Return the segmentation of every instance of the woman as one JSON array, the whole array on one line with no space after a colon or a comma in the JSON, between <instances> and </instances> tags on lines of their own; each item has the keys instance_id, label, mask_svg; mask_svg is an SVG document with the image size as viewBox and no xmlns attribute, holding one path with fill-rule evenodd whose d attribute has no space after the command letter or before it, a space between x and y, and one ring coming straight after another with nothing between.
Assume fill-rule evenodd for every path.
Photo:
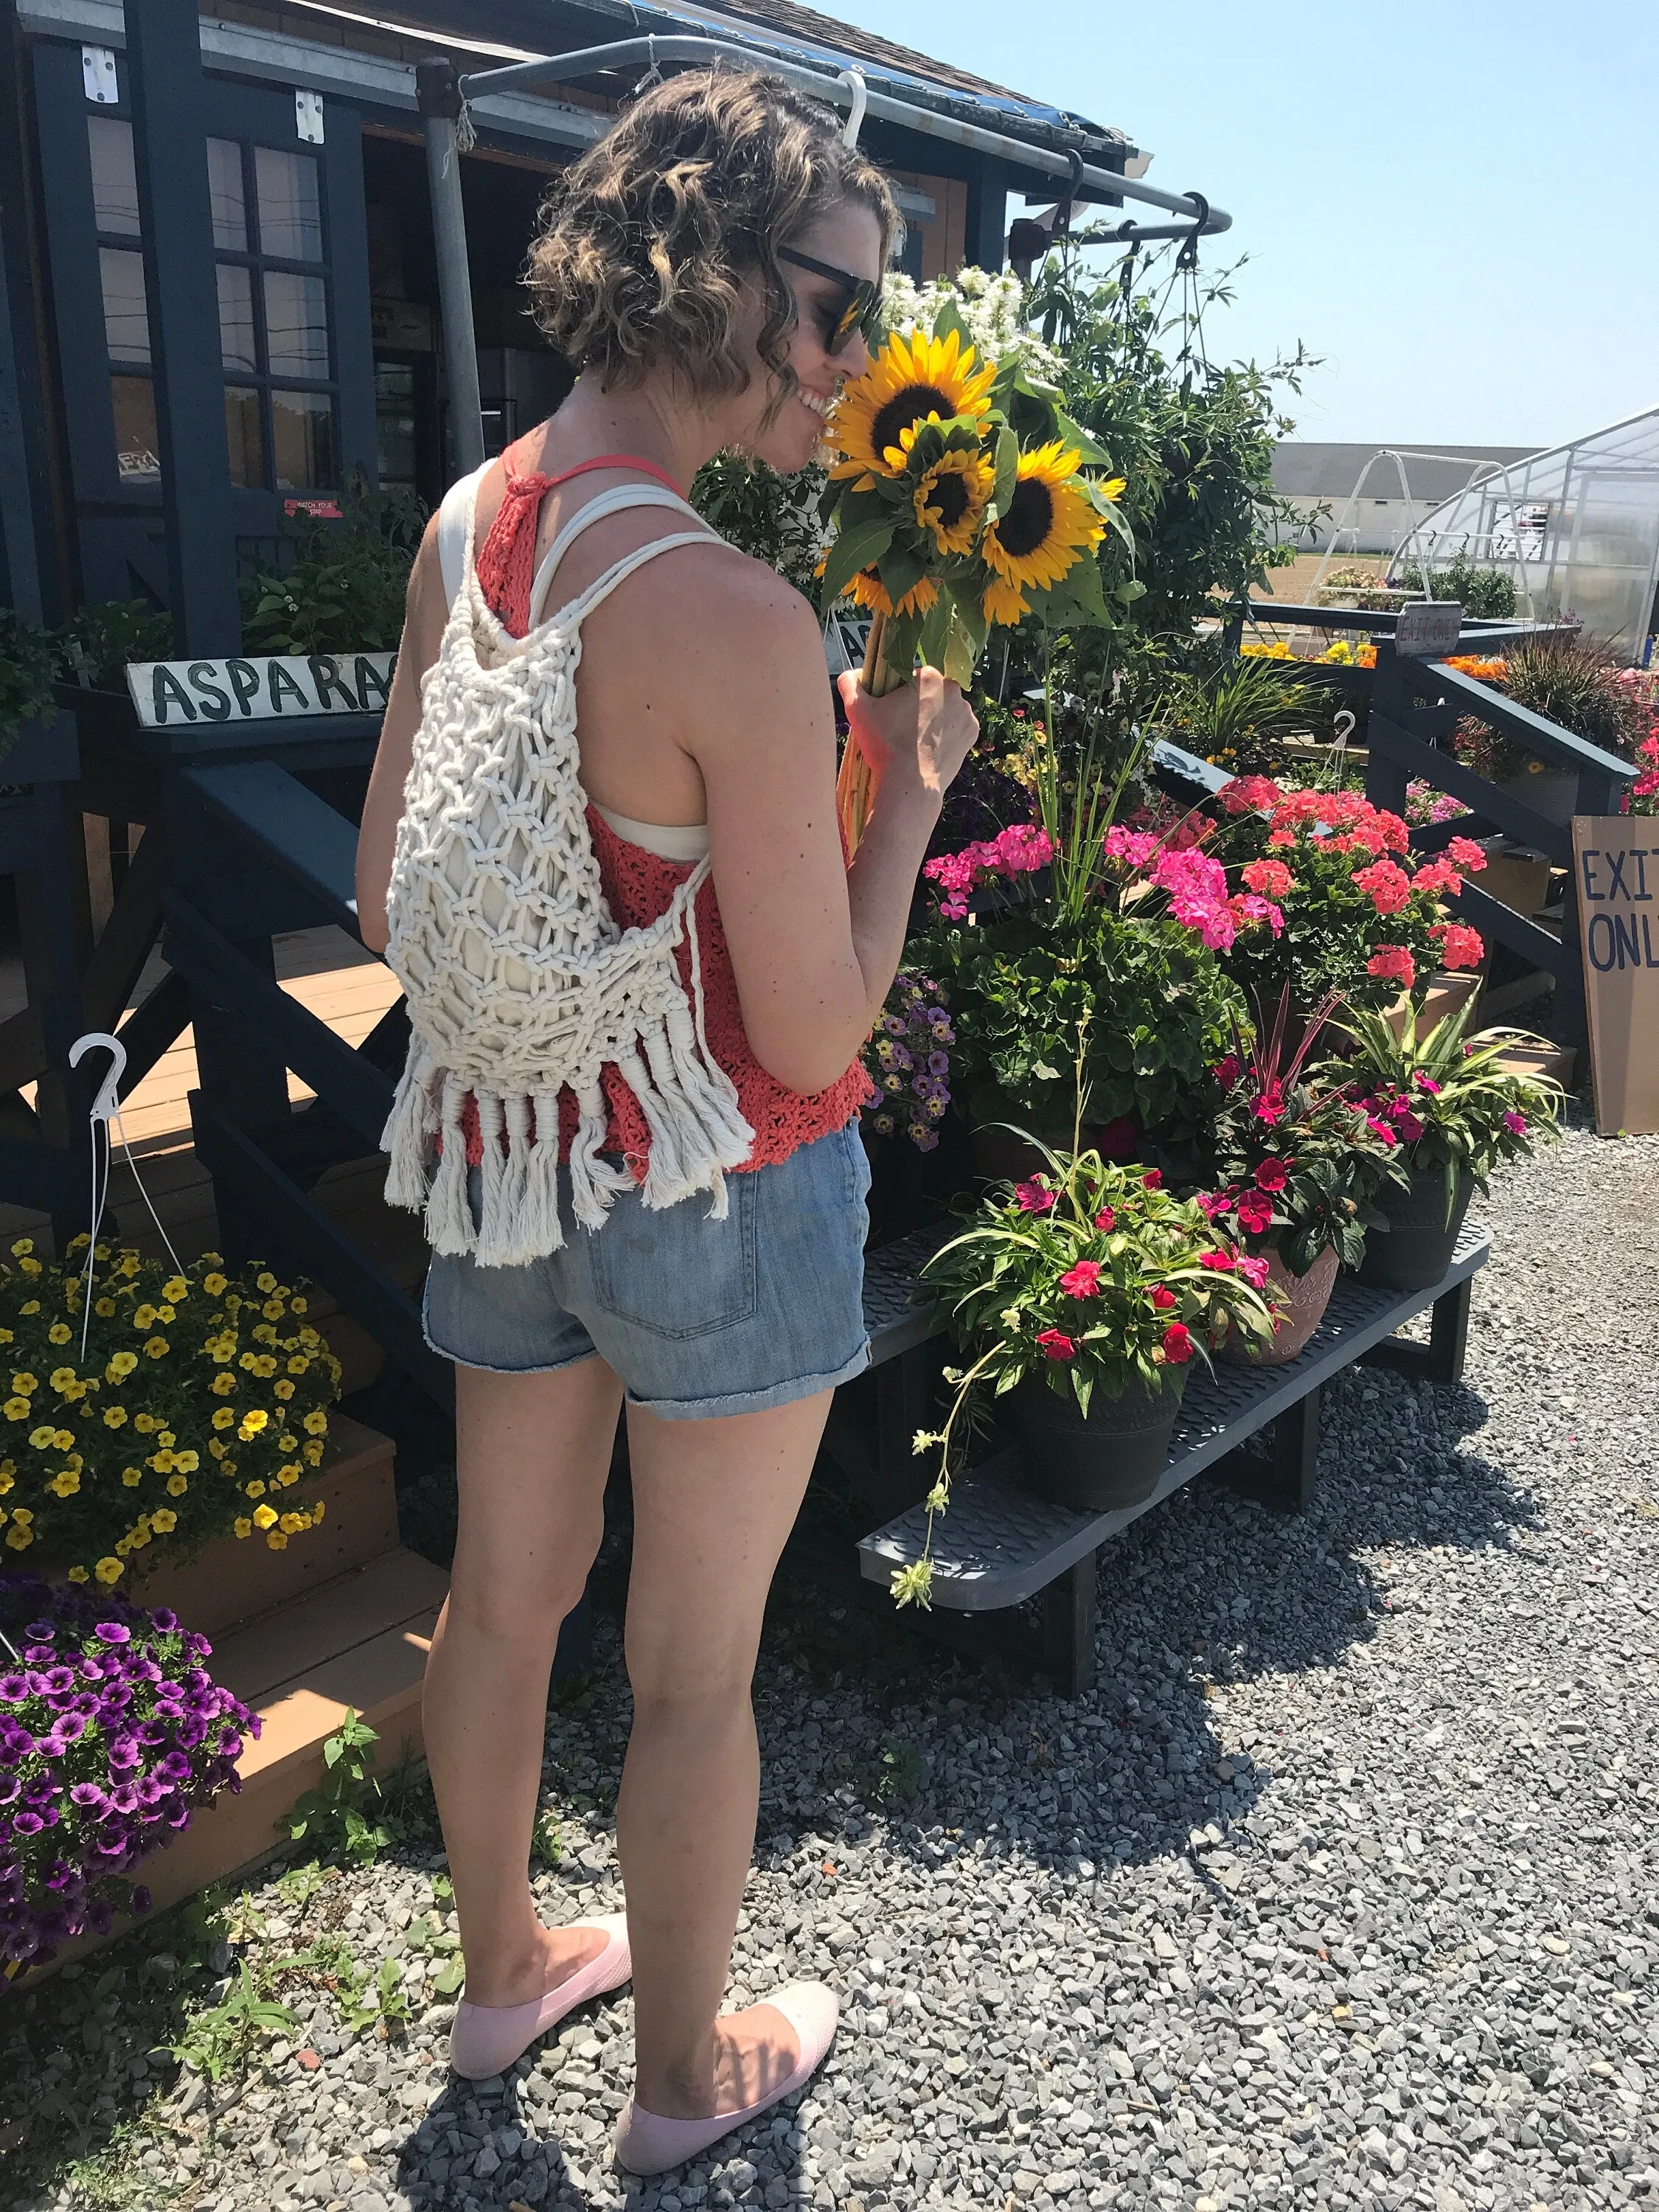
<instances>
[{"instance_id":1,"label":"woman","mask_svg":"<svg viewBox=\"0 0 1659 2212\"><path fill-rule=\"evenodd\" d=\"M580 374L560 411L482 474L470 539L452 499L449 545L477 549L469 580L513 637L530 625L532 572L563 536L550 610L586 594L574 706L587 831L615 921L652 926L703 872L672 951L708 1054L708 1126L744 1133L742 1165L706 1176L714 1202L650 1203L665 1146L650 1082L678 1080L659 1054L604 1069L603 1097L557 1099L562 1168L545 1205L603 1226L541 1222L530 1264L480 1264L524 1249L525 1150L553 1134L554 1097L501 1115L485 1087L415 1076L409 1141L450 1188L426 1295L428 1340L456 1361L459 1527L452 1582L427 1668L423 1724L467 1960L451 2057L475 2077L500 2070L574 2003L633 1977L638 2091L617 2134L620 2161L642 2173L678 2164L805 2081L834 2034L835 1997L812 1984L718 2017L754 1834L759 1775L750 1689L767 1590L811 1468L834 1387L867 1364L860 1301L866 1171L855 1117L867 1091L857 1059L896 974L912 890L943 796L977 733L961 693L933 672L878 701L842 678L846 709L879 777L872 821L849 867L836 828L836 740L817 619L776 574L720 543L676 503L704 460L734 447L791 471L813 458L836 386L866 367L864 331L896 224L889 189L826 114L771 79L720 72L683 76L650 92L559 182L527 273L541 326ZM617 1812L627 1921L542 1927L526 1881L552 1653L597 1552L613 1433L625 1400L635 1518L624 1646L635 1712ZM455 630L437 517L416 562L396 678L363 817L358 867L362 936L380 950L414 879L410 820ZM422 817L457 836L455 787Z\"/></svg>"}]
</instances>

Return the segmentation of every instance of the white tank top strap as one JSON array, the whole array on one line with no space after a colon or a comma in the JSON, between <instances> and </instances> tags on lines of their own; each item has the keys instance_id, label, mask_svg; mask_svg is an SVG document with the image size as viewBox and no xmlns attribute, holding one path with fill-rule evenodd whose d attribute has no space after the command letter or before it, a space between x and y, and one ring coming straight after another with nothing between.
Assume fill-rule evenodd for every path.
<instances>
[{"instance_id":1,"label":"white tank top strap","mask_svg":"<svg viewBox=\"0 0 1659 2212\"><path fill-rule=\"evenodd\" d=\"M537 569L530 600L530 623L532 628L540 618L556 573L568 547L588 526L615 514L634 508L664 507L698 522L702 520L687 501L665 487L629 483L605 490L580 507L561 528Z\"/></svg>"},{"instance_id":2,"label":"white tank top strap","mask_svg":"<svg viewBox=\"0 0 1659 2212\"><path fill-rule=\"evenodd\" d=\"M615 562L580 594L559 611L563 627L573 630L628 577L658 555L679 547L697 544L722 544L725 541L707 527L693 532L678 532L654 539Z\"/></svg>"},{"instance_id":3,"label":"white tank top strap","mask_svg":"<svg viewBox=\"0 0 1659 2212\"><path fill-rule=\"evenodd\" d=\"M477 491L489 463L486 461L480 468L458 479L445 493L438 512L437 547L447 605L453 608L465 574Z\"/></svg>"}]
</instances>

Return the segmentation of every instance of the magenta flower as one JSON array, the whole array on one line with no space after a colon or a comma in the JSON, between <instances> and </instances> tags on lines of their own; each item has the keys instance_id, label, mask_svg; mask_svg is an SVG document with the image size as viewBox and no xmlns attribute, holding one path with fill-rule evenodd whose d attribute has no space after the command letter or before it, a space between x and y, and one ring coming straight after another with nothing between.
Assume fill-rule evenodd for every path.
<instances>
[{"instance_id":1,"label":"magenta flower","mask_svg":"<svg viewBox=\"0 0 1659 2212\"><path fill-rule=\"evenodd\" d=\"M1053 1209L1056 1200L1056 1195L1040 1178L1017 1182L1014 1194L1022 1212L1034 1213L1044 1213Z\"/></svg>"},{"instance_id":2,"label":"magenta flower","mask_svg":"<svg viewBox=\"0 0 1659 2212\"><path fill-rule=\"evenodd\" d=\"M1525 1116L1517 1111L1511 1110L1505 1113L1503 1118L1505 1128L1512 1134L1518 1137L1527 1134L1528 1126Z\"/></svg>"}]
</instances>

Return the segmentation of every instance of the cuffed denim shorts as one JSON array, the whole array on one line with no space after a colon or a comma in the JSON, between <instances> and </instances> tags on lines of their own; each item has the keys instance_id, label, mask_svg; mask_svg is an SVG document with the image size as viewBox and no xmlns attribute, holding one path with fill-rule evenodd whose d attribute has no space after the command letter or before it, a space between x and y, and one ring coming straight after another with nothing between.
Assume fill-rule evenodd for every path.
<instances>
[{"instance_id":1,"label":"cuffed denim shorts","mask_svg":"<svg viewBox=\"0 0 1659 2212\"><path fill-rule=\"evenodd\" d=\"M553 1372L599 1354L623 1382L628 1401L665 1419L716 1418L776 1407L851 1380L869 1364L862 1296L869 1167L856 1120L771 1165L727 1176L728 1218L712 1221L704 1198L647 1211L636 1191L619 1194L601 1231L571 1226L562 1249L525 1267L479 1267L470 1255L433 1255L424 1294L423 1328L430 1348L465 1367L498 1373ZM561 1173L561 1218L570 1223L568 1177ZM469 1174L469 1197L477 1218L481 1171Z\"/></svg>"}]
</instances>

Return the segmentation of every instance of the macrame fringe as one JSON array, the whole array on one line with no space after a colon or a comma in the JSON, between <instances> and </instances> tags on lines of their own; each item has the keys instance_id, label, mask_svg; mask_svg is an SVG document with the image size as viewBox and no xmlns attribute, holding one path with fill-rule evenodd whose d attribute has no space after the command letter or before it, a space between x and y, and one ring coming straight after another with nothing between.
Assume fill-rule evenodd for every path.
<instances>
[{"instance_id":1,"label":"macrame fringe","mask_svg":"<svg viewBox=\"0 0 1659 2212\"><path fill-rule=\"evenodd\" d=\"M522 1247L527 1261L561 1249L566 1242L558 1205L559 1148L559 1113L557 1091L543 1090L533 1093L535 1137L526 1165L521 1216Z\"/></svg>"},{"instance_id":2,"label":"macrame fringe","mask_svg":"<svg viewBox=\"0 0 1659 2212\"><path fill-rule=\"evenodd\" d=\"M423 1210L427 1196L428 1130L431 1116L430 1085L435 1072L417 1042L413 1042L380 1143L390 1158L385 1194L388 1204L412 1211Z\"/></svg>"},{"instance_id":3,"label":"macrame fringe","mask_svg":"<svg viewBox=\"0 0 1659 2212\"><path fill-rule=\"evenodd\" d=\"M477 1238L467 1196L466 1140L461 1117L466 1089L453 1075L447 1073L443 1075L441 1114L441 1151L427 1200L425 1218L427 1238L435 1252L453 1256L465 1255L473 1250Z\"/></svg>"}]
</instances>

